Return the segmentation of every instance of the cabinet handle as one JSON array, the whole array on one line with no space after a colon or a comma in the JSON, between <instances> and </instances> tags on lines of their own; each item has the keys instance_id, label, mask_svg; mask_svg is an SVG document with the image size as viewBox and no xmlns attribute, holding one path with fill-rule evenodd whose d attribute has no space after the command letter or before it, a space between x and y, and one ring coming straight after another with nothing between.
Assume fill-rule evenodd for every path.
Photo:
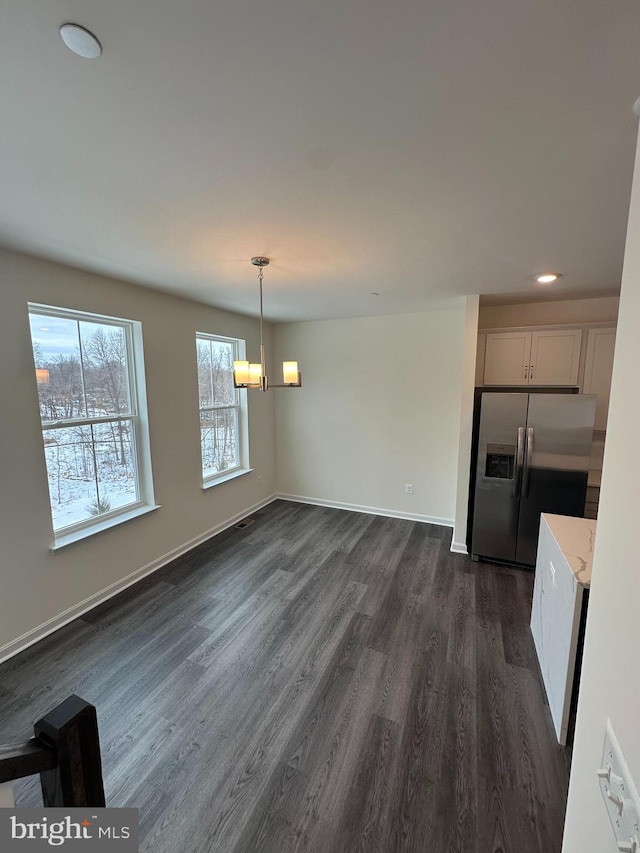
<instances>
[{"instance_id":1,"label":"cabinet handle","mask_svg":"<svg viewBox=\"0 0 640 853\"><path fill-rule=\"evenodd\" d=\"M533 378L534 370L534 365L531 365L529 378L531 379Z\"/></svg>"},{"instance_id":2,"label":"cabinet handle","mask_svg":"<svg viewBox=\"0 0 640 853\"><path fill-rule=\"evenodd\" d=\"M528 365L525 365L524 379L527 379L528 377Z\"/></svg>"}]
</instances>

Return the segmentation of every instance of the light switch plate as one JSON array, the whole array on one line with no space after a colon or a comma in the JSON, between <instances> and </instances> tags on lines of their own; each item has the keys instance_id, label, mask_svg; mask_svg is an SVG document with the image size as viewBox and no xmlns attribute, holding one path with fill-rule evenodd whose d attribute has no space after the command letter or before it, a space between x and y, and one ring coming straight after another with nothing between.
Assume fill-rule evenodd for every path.
<instances>
[{"instance_id":1,"label":"light switch plate","mask_svg":"<svg viewBox=\"0 0 640 853\"><path fill-rule=\"evenodd\" d=\"M610 721L607 719L601 767L597 771L601 791L618 845L620 851L640 851L640 798Z\"/></svg>"}]
</instances>

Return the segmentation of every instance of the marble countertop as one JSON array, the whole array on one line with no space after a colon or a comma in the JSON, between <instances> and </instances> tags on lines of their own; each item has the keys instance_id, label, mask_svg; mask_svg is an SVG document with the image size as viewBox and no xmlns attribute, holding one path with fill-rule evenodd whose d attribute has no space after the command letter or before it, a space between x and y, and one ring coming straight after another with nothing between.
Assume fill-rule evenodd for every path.
<instances>
[{"instance_id":1,"label":"marble countertop","mask_svg":"<svg viewBox=\"0 0 640 853\"><path fill-rule=\"evenodd\" d=\"M563 553L572 572L578 582L586 588L590 587L593 556L597 523L595 520L542 513L544 518L558 546Z\"/></svg>"}]
</instances>

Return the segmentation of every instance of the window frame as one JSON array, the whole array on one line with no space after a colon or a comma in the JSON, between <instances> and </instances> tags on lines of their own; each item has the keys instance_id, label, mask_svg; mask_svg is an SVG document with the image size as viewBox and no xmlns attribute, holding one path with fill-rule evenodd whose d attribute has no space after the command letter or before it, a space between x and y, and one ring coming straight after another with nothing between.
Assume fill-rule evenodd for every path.
<instances>
[{"instance_id":1,"label":"window frame","mask_svg":"<svg viewBox=\"0 0 640 853\"><path fill-rule=\"evenodd\" d=\"M48 481L45 437L48 432L70 428L122 422L130 422L131 428L132 456L137 499L127 504L86 519L56 528L50 494L49 500L54 539L54 550L134 518L159 507L155 504L151 463L142 334L142 325L140 321L38 303L28 302L28 318L34 315L71 320L76 322L97 323L123 330L125 343L129 409L126 413L91 417L67 418L51 421L44 421L40 413L40 422ZM32 353L34 343L30 330Z\"/></svg>"},{"instance_id":2,"label":"window frame","mask_svg":"<svg viewBox=\"0 0 640 853\"><path fill-rule=\"evenodd\" d=\"M198 358L198 345L200 341L230 344L234 347L232 361L244 360L246 351L246 343L243 339L206 332L197 331L195 335L196 341L196 364L198 403L198 412L200 443L200 462L202 486L205 489L250 472L248 445L248 426L247 397L245 389L234 388L235 403L209 406L201 406L200 381ZM236 465L211 474L205 474L204 461L202 449L202 429L201 425L203 413L215 412L223 410L235 410L236 440Z\"/></svg>"}]
</instances>

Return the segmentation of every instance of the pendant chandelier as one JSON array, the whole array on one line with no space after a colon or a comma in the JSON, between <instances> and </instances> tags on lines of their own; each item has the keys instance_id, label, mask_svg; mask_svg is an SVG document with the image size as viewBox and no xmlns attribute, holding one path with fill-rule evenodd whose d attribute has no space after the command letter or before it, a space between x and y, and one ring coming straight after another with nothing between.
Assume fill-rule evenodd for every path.
<instances>
[{"instance_id":1,"label":"pendant chandelier","mask_svg":"<svg viewBox=\"0 0 640 853\"><path fill-rule=\"evenodd\" d=\"M233 366L234 387L241 388L258 389L266 392L269 388L294 387L300 387L302 383L301 374L299 370L297 361L286 361L282 362L283 380L282 384L269 384L266 372L266 366L265 351L263 339L263 268L269 264L269 258L261 256L251 258L251 263L259 268L260 324L260 363L253 363L246 361L234 361Z\"/></svg>"}]
</instances>

